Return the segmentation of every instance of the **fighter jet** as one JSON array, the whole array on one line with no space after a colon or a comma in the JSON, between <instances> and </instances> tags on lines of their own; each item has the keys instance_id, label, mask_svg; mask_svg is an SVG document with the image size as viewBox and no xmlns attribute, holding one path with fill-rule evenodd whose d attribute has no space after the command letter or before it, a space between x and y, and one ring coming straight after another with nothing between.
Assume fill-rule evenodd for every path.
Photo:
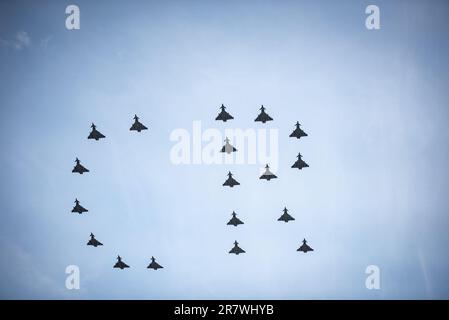
<instances>
[{"instance_id":1,"label":"fighter jet","mask_svg":"<svg viewBox=\"0 0 449 320\"><path fill-rule=\"evenodd\" d=\"M131 131L135 131L140 132L143 130L147 130L148 128L142 124L142 123L138 121L139 119L139 118L136 114L133 119L135 120L133 124L130 129Z\"/></svg>"},{"instance_id":2,"label":"fighter jet","mask_svg":"<svg viewBox=\"0 0 449 320\"><path fill-rule=\"evenodd\" d=\"M95 238L94 234L91 233L90 235L91 239L88 241L87 245L93 246L95 247L99 246L103 246L103 244L97 240Z\"/></svg>"},{"instance_id":3,"label":"fighter jet","mask_svg":"<svg viewBox=\"0 0 449 320\"><path fill-rule=\"evenodd\" d=\"M228 137L225 137L227 138L223 141L225 141L225 145L222 147L221 152L226 152L227 154L231 154L232 152L236 152L237 150L236 148L232 146L229 142L230 141Z\"/></svg>"},{"instance_id":4,"label":"fighter jet","mask_svg":"<svg viewBox=\"0 0 449 320\"><path fill-rule=\"evenodd\" d=\"M233 187L236 185L240 185L239 181L238 183L233 177L232 179L232 173L230 172L228 172L228 178L223 184L223 186L228 186L232 188Z\"/></svg>"},{"instance_id":5,"label":"fighter jet","mask_svg":"<svg viewBox=\"0 0 449 320\"><path fill-rule=\"evenodd\" d=\"M245 223L241 221L241 220L236 217L236 214L233 210L232 215L232 217L227 224L228 225L234 225L236 227L238 225L243 224Z\"/></svg>"},{"instance_id":6,"label":"fighter jet","mask_svg":"<svg viewBox=\"0 0 449 320\"><path fill-rule=\"evenodd\" d=\"M119 268L123 270L125 268L129 268L129 267L126 263L122 262L120 255L119 257L118 255L117 260L118 260L116 264L115 264L113 268Z\"/></svg>"},{"instance_id":7,"label":"fighter jet","mask_svg":"<svg viewBox=\"0 0 449 320\"><path fill-rule=\"evenodd\" d=\"M273 119L266 113L265 112L265 107L262 105L260 109L261 111L261 112L257 117L255 120L257 123L258 121L264 123L268 121L272 121Z\"/></svg>"},{"instance_id":8,"label":"fighter jet","mask_svg":"<svg viewBox=\"0 0 449 320\"><path fill-rule=\"evenodd\" d=\"M288 215L288 211L286 207L283 210L284 213L282 214L280 218L278 218L278 221L284 221L286 223L290 221L296 220L289 214Z\"/></svg>"},{"instance_id":9,"label":"fighter jet","mask_svg":"<svg viewBox=\"0 0 449 320\"><path fill-rule=\"evenodd\" d=\"M270 179L274 179L278 177L272 173L269 169L269 165L267 164L266 163L265 169L266 169L265 171L259 179L266 179L268 182Z\"/></svg>"},{"instance_id":10,"label":"fighter jet","mask_svg":"<svg viewBox=\"0 0 449 320\"><path fill-rule=\"evenodd\" d=\"M220 108L221 110L221 111L215 119L216 120L222 120L224 122L228 121L226 120L230 120L235 119L229 113L225 111L226 107L222 104Z\"/></svg>"},{"instance_id":11,"label":"fighter jet","mask_svg":"<svg viewBox=\"0 0 449 320\"><path fill-rule=\"evenodd\" d=\"M89 172L89 170L80 164L80 161L77 157L75 161L76 163L76 164L72 171L73 173L77 173L82 174L86 172Z\"/></svg>"},{"instance_id":12,"label":"fighter jet","mask_svg":"<svg viewBox=\"0 0 449 320\"><path fill-rule=\"evenodd\" d=\"M297 251L301 251L305 253L307 253L309 251L314 251L308 244L307 246L307 242L304 238L303 243L297 250Z\"/></svg>"},{"instance_id":13,"label":"fighter jet","mask_svg":"<svg viewBox=\"0 0 449 320\"><path fill-rule=\"evenodd\" d=\"M297 137L295 138L300 139L302 137L304 137L309 136L299 127L301 126L297 120L296 127L296 129L291 133L289 137Z\"/></svg>"},{"instance_id":14,"label":"fighter jet","mask_svg":"<svg viewBox=\"0 0 449 320\"><path fill-rule=\"evenodd\" d=\"M96 131L96 126L93 122L91 126L92 130L87 138L90 139L95 139L97 141L102 138L105 138L105 136L97 130Z\"/></svg>"},{"instance_id":15,"label":"fighter jet","mask_svg":"<svg viewBox=\"0 0 449 320\"><path fill-rule=\"evenodd\" d=\"M151 257L151 261L153 261L148 265L147 269L148 268L156 270L162 268L164 268L156 262L155 263L155 258L153 257Z\"/></svg>"},{"instance_id":16,"label":"fighter jet","mask_svg":"<svg viewBox=\"0 0 449 320\"><path fill-rule=\"evenodd\" d=\"M238 246L238 242L236 241L234 242L234 246L229 252L230 254L233 253L237 255L242 254L240 253L245 253L245 251Z\"/></svg>"},{"instance_id":17,"label":"fighter jet","mask_svg":"<svg viewBox=\"0 0 449 320\"><path fill-rule=\"evenodd\" d=\"M73 208L71 212L76 213L83 214L81 213L88 212L88 210L81 206L79 203L78 199L75 199L75 206Z\"/></svg>"},{"instance_id":18,"label":"fighter jet","mask_svg":"<svg viewBox=\"0 0 449 320\"><path fill-rule=\"evenodd\" d=\"M297 158L299 159L290 167L293 168L298 168L300 171L302 168L309 167L309 165L302 160L302 156L299 152Z\"/></svg>"}]
</instances>

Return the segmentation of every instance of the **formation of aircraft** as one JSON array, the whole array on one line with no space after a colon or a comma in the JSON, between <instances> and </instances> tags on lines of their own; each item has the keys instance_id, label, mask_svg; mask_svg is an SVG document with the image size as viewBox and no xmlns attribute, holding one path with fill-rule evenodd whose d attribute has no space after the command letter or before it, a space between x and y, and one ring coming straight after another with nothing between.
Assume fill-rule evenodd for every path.
<instances>
[{"instance_id":1,"label":"formation of aircraft","mask_svg":"<svg viewBox=\"0 0 449 320\"><path fill-rule=\"evenodd\" d=\"M269 121L273 121L272 117L265 112L266 108L262 105L260 109L260 112L254 121L257 122L261 122L264 124ZM306 137L309 135L300 128L301 125L298 120L295 125L295 130L288 136L299 139L302 137ZM222 110L214 120L225 122L235 118L225 111L226 107L222 104L220 108ZM279 178L270 170L269 165L266 163L265 170L259 179L268 181ZM230 144L230 139L226 136L225 143L220 152L230 154L237 151L237 150L234 146ZM297 159L291 168L296 168L300 170L309 166L302 158L301 153L298 153ZM241 185L238 181L234 179L232 173L228 171L228 178L223 184L223 186L228 186L232 188L237 185ZM282 215L277 220L287 223L296 219L288 213L288 209L284 207ZM232 225L236 227L241 224L245 224L240 219L236 217L236 214L233 210L232 214L232 218L228 221L227 225ZM245 253L245 251L238 246L238 242L234 241L234 246L229 252L237 255L241 253ZM306 240L304 238L303 245L296 251L301 251L305 253L314 250L306 244Z\"/></svg>"},{"instance_id":2,"label":"formation of aircraft","mask_svg":"<svg viewBox=\"0 0 449 320\"><path fill-rule=\"evenodd\" d=\"M295 125L293 132L288 136L299 139L302 137L306 137L309 135L300 128L301 125L298 120ZM260 113L254 121L259 122L265 123L274 120L265 112L266 108L262 105L260 109ZM225 122L228 120L234 119L229 113L225 111L226 107L222 104L220 108L222 110L214 120L220 120ZM226 136L225 144L219 152L230 154L238 150L234 146L230 144L230 139ZM297 161L290 168L296 168L300 170L310 166L302 159L302 155L298 152ZM269 170L268 163L265 168L266 169L265 173L258 179L263 179L269 181L273 179L277 178L277 176ZM240 183L236 183L228 182L229 178L223 185L232 187Z\"/></svg>"},{"instance_id":3,"label":"formation of aircraft","mask_svg":"<svg viewBox=\"0 0 449 320\"><path fill-rule=\"evenodd\" d=\"M87 138L97 141L107 137L98 130L96 125L92 122L91 129L92 129ZM139 118L136 114L133 118L134 122L130 128L130 131L135 131L140 132L149 129L139 121ZM75 163L76 163L72 171L73 173L77 173L82 174L89 172L87 168L82 165L80 160L76 157ZM71 212L81 214L88 212L88 210L80 205L79 199L75 199L75 205ZM104 245L94 237L96 236L91 232L89 241L87 242L87 246L91 246L96 247ZM117 261L113 267L113 268L117 268L122 270L130 267L126 263L122 261L122 257L118 256ZM151 257L151 262L147 268L156 270L163 268L161 265L156 262L154 257Z\"/></svg>"},{"instance_id":4,"label":"formation of aircraft","mask_svg":"<svg viewBox=\"0 0 449 320\"><path fill-rule=\"evenodd\" d=\"M98 141L107 137L98 130L96 125L92 122L90 132L87 138ZM226 122L235 118L226 111L226 107L222 104L220 108L220 112L214 120ZM139 132L149 129L145 125L140 122L138 115L133 115L134 122L129 130ZM274 120L265 111L266 109L262 104L259 114L254 121L264 123ZM301 128L297 120L294 131L288 136L299 139L308 136ZM238 150L230 143L230 139L226 136L225 143L220 151L223 153L230 154ZM270 166L266 164L264 173L258 178L269 181L278 178L274 173L270 171ZM74 167L71 172L83 174L91 171L82 165L80 160L76 158ZM297 160L290 168L296 168L300 170L309 166L306 162L302 160L302 155L298 153ZM233 174L229 171L227 180L222 185L232 188L241 184L233 178ZM81 205L78 199L75 199L75 205L72 210L73 213L83 214L89 211ZM286 222L296 220L288 213L288 209L284 207L282 215L276 220ZM227 224L236 227L245 223L238 218L234 210L232 216ZM238 255L246 252L239 245L238 241L234 241L234 246L228 253ZM146 268L156 270L164 268L156 260L152 255L151 261ZM92 232L86 245L96 247L104 245L96 239ZM123 270L130 267L117 255L117 261L113 267ZM296 250L305 253L314 251L308 244L304 238L302 245Z\"/></svg>"},{"instance_id":5,"label":"formation of aircraft","mask_svg":"<svg viewBox=\"0 0 449 320\"><path fill-rule=\"evenodd\" d=\"M113 267L113 268L117 268L122 270L126 268L130 268L131 267L124 262L123 262L121 257L118 254L117 261ZM160 264L155 261L156 260L152 255L150 264L147 267L147 269L151 269L156 270L164 268Z\"/></svg>"},{"instance_id":6,"label":"formation of aircraft","mask_svg":"<svg viewBox=\"0 0 449 320\"><path fill-rule=\"evenodd\" d=\"M97 130L97 126L93 123L91 125L92 130L89 134L87 139L92 139L97 141L101 139L106 138L106 136L101 133L101 132ZM148 130L148 128L143 124L139 121L139 117L135 114L133 118L134 119L134 123L132 125L129 130L131 131L135 131L140 132L144 130Z\"/></svg>"},{"instance_id":7,"label":"formation of aircraft","mask_svg":"<svg viewBox=\"0 0 449 320\"><path fill-rule=\"evenodd\" d=\"M126 268L127 268L131 267L124 262L123 262L121 257L118 254L117 261L113 267L113 268L117 268L122 270ZM156 270L164 268L162 266L156 262L154 257L152 255L150 264L146 268Z\"/></svg>"}]
</instances>

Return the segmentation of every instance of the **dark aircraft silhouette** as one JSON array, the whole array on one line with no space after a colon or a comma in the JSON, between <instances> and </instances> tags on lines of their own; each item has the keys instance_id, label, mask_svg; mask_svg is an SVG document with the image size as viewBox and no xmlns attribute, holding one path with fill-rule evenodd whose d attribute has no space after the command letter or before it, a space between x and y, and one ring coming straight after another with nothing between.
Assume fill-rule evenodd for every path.
<instances>
[{"instance_id":1,"label":"dark aircraft silhouette","mask_svg":"<svg viewBox=\"0 0 449 320\"><path fill-rule=\"evenodd\" d=\"M105 136L97 130L96 131L96 126L93 122L91 126L92 130L87 138L90 139L95 139L97 141L102 138L105 138Z\"/></svg>"},{"instance_id":2,"label":"dark aircraft silhouette","mask_svg":"<svg viewBox=\"0 0 449 320\"><path fill-rule=\"evenodd\" d=\"M272 173L269 169L268 163L265 167L266 170L259 179L266 179L268 182L270 179L274 179L278 177Z\"/></svg>"},{"instance_id":3,"label":"dark aircraft silhouette","mask_svg":"<svg viewBox=\"0 0 449 320\"><path fill-rule=\"evenodd\" d=\"M297 251L301 251L305 253L307 253L309 251L314 251L308 244L307 246L307 242L304 238L303 243L297 250Z\"/></svg>"},{"instance_id":4,"label":"dark aircraft silhouette","mask_svg":"<svg viewBox=\"0 0 449 320\"><path fill-rule=\"evenodd\" d=\"M229 113L225 111L226 107L222 104L220 108L221 110L221 111L215 119L216 120L223 120L221 121L226 122L228 120L235 119Z\"/></svg>"},{"instance_id":5,"label":"dark aircraft silhouette","mask_svg":"<svg viewBox=\"0 0 449 320\"><path fill-rule=\"evenodd\" d=\"M88 210L81 206L79 203L78 199L75 199L75 205L71 212L76 213L83 214L81 213L88 212Z\"/></svg>"},{"instance_id":6,"label":"dark aircraft silhouette","mask_svg":"<svg viewBox=\"0 0 449 320\"><path fill-rule=\"evenodd\" d=\"M238 246L238 242L236 241L234 242L234 246L229 252L230 254L233 253L237 255L242 254L240 253L245 253L245 251Z\"/></svg>"},{"instance_id":7,"label":"dark aircraft silhouette","mask_svg":"<svg viewBox=\"0 0 449 320\"><path fill-rule=\"evenodd\" d=\"M299 127L301 126L297 120L296 127L296 129L291 133L289 137L297 137L295 138L300 139L302 137L304 137L309 136Z\"/></svg>"},{"instance_id":8,"label":"dark aircraft silhouette","mask_svg":"<svg viewBox=\"0 0 449 320\"><path fill-rule=\"evenodd\" d=\"M265 112L265 107L262 105L260 109L261 111L260 113L254 121L259 122L260 122L264 123L268 121L272 121L273 119L266 113Z\"/></svg>"},{"instance_id":9,"label":"dark aircraft silhouette","mask_svg":"<svg viewBox=\"0 0 449 320\"><path fill-rule=\"evenodd\" d=\"M156 270L162 268L164 268L156 262L155 263L155 258L153 257L151 257L151 261L153 261L148 265L147 269L148 268Z\"/></svg>"},{"instance_id":10,"label":"dark aircraft silhouette","mask_svg":"<svg viewBox=\"0 0 449 320\"><path fill-rule=\"evenodd\" d=\"M223 186L228 186L232 188L232 187L236 185L240 185L239 181L238 183L233 177L232 179L232 174L230 171L228 174L228 178L223 184Z\"/></svg>"},{"instance_id":11,"label":"dark aircraft silhouette","mask_svg":"<svg viewBox=\"0 0 449 320\"><path fill-rule=\"evenodd\" d=\"M236 148L232 146L229 142L230 141L227 136L225 140L225 145L222 147L221 152L226 152L227 154L231 154L232 152L236 152L237 150Z\"/></svg>"},{"instance_id":12,"label":"dark aircraft silhouette","mask_svg":"<svg viewBox=\"0 0 449 320\"><path fill-rule=\"evenodd\" d=\"M75 161L76 163L76 164L72 171L73 173L77 173L82 174L86 172L89 172L89 170L80 164L80 161L77 157Z\"/></svg>"},{"instance_id":13,"label":"dark aircraft silhouette","mask_svg":"<svg viewBox=\"0 0 449 320\"><path fill-rule=\"evenodd\" d=\"M139 118L136 114L133 119L135 120L133 124L130 129L131 131L135 131L140 132L143 130L147 130L148 128L142 124L142 123L138 121L139 119Z\"/></svg>"},{"instance_id":14,"label":"dark aircraft silhouette","mask_svg":"<svg viewBox=\"0 0 449 320\"><path fill-rule=\"evenodd\" d=\"M295 220L292 216L288 214L288 211L286 207L283 209L283 213L279 219L278 217L278 221L283 221L287 223L287 222Z\"/></svg>"},{"instance_id":15,"label":"dark aircraft silhouette","mask_svg":"<svg viewBox=\"0 0 449 320\"><path fill-rule=\"evenodd\" d=\"M126 263L122 262L120 255L119 257L118 255L117 260L118 260L116 264L115 264L113 268L119 268L123 270L125 268L129 268L129 267Z\"/></svg>"},{"instance_id":16,"label":"dark aircraft silhouette","mask_svg":"<svg viewBox=\"0 0 449 320\"><path fill-rule=\"evenodd\" d=\"M297 158L299 159L290 167L293 168L298 168L300 171L302 168L309 167L309 165L302 160L302 156L299 152Z\"/></svg>"},{"instance_id":17,"label":"dark aircraft silhouette","mask_svg":"<svg viewBox=\"0 0 449 320\"><path fill-rule=\"evenodd\" d=\"M91 239L88 241L87 245L93 246L95 247L99 246L103 246L103 244L97 240L95 238L94 234L91 233L90 235Z\"/></svg>"},{"instance_id":18,"label":"dark aircraft silhouette","mask_svg":"<svg viewBox=\"0 0 449 320\"><path fill-rule=\"evenodd\" d=\"M237 225L244 224L241 220L236 217L236 214L233 210L232 215L232 217L227 224L228 225L234 225L236 227Z\"/></svg>"}]
</instances>

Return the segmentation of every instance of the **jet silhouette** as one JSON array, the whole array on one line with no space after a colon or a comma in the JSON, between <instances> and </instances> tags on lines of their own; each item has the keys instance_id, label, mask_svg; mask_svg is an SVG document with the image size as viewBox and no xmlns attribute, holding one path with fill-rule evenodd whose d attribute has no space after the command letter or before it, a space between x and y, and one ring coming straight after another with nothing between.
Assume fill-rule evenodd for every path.
<instances>
[{"instance_id":1,"label":"jet silhouette","mask_svg":"<svg viewBox=\"0 0 449 320\"><path fill-rule=\"evenodd\" d=\"M90 139L95 139L97 141L102 138L105 138L105 136L97 130L96 131L96 126L93 122L91 126L92 130L87 138Z\"/></svg>"},{"instance_id":2,"label":"jet silhouette","mask_svg":"<svg viewBox=\"0 0 449 320\"><path fill-rule=\"evenodd\" d=\"M155 263L155 258L153 257L151 257L151 261L153 261L148 265L147 269L148 268L156 270L162 268L164 268L156 262Z\"/></svg>"},{"instance_id":3,"label":"jet silhouette","mask_svg":"<svg viewBox=\"0 0 449 320\"><path fill-rule=\"evenodd\" d=\"M72 171L73 173L77 173L82 174L86 172L89 172L89 170L80 164L80 161L77 157L75 161L76 163L76 164Z\"/></svg>"},{"instance_id":4,"label":"jet silhouette","mask_svg":"<svg viewBox=\"0 0 449 320\"><path fill-rule=\"evenodd\" d=\"M215 119L216 120L223 120L221 121L226 122L228 120L235 119L229 113L225 111L226 107L222 104L220 108L221 110L221 111Z\"/></svg>"},{"instance_id":5,"label":"jet silhouette","mask_svg":"<svg viewBox=\"0 0 449 320\"><path fill-rule=\"evenodd\" d=\"M76 213L83 214L81 213L88 212L88 210L81 206L79 203L78 199L75 199L75 205L71 212Z\"/></svg>"},{"instance_id":6,"label":"jet silhouette","mask_svg":"<svg viewBox=\"0 0 449 320\"><path fill-rule=\"evenodd\" d=\"M126 263L122 262L120 255L119 257L118 255L117 260L118 260L116 264L115 264L113 268L119 268L123 270L125 268L129 268L129 267Z\"/></svg>"},{"instance_id":7,"label":"jet silhouette","mask_svg":"<svg viewBox=\"0 0 449 320\"><path fill-rule=\"evenodd\" d=\"M242 254L240 253L245 253L245 251L238 246L238 242L236 241L234 242L234 246L229 252L230 254L233 253L237 255Z\"/></svg>"},{"instance_id":8,"label":"jet silhouette","mask_svg":"<svg viewBox=\"0 0 449 320\"><path fill-rule=\"evenodd\" d=\"M241 221L241 220L236 217L236 214L233 210L232 215L232 217L227 224L228 225L234 225L236 227L238 225L243 224L245 223Z\"/></svg>"},{"instance_id":9,"label":"jet silhouette","mask_svg":"<svg viewBox=\"0 0 449 320\"><path fill-rule=\"evenodd\" d=\"M240 185L239 181L238 183L233 177L232 179L232 174L230 171L228 174L228 178L223 184L223 186L228 186L232 188L232 187L236 185Z\"/></svg>"},{"instance_id":10,"label":"jet silhouette","mask_svg":"<svg viewBox=\"0 0 449 320\"><path fill-rule=\"evenodd\" d=\"M297 158L299 159L290 167L293 168L298 168L300 171L302 168L309 167L309 165L302 160L302 156L299 152Z\"/></svg>"},{"instance_id":11,"label":"jet silhouette","mask_svg":"<svg viewBox=\"0 0 449 320\"><path fill-rule=\"evenodd\" d=\"M278 221L283 221L287 223L287 222L295 220L289 213L288 215L288 211L286 207L283 209L283 213L279 219L278 217Z\"/></svg>"},{"instance_id":12,"label":"jet silhouette","mask_svg":"<svg viewBox=\"0 0 449 320\"><path fill-rule=\"evenodd\" d=\"M301 126L297 120L296 127L292 133L291 133L289 137L297 137L295 138L300 139L302 137L304 137L309 136L299 127Z\"/></svg>"},{"instance_id":13,"label":"jet silhouette","mask_svg":"<svg viewBox=\"0 0 449 320\"><path fill-rule=\"evenodd\" d=\"M260 122L264 123L268 121L272 121L273 119L266 113L265 112L265 107L262 105L260 109L261 111L260 113L254 121L259 122Z\"/></svg>"},{"instance_id":14,"label":"jet silhouette","mask_svg":"<svg viewBox=\"0 0 449 320\"><path fill-rule=\"evenodd\" d=\"M265 167L266 170L259 179L266 179L268 182L270 179L274 179L278 177L272 173L269 169L269 165L267 163Z\"/></svg>"},{"instance_id":15,"label":"jet silhouette","mask_svg":"<svg viewBox=\"0 0 449 320\"><path fill-rule=\"evenodd\" d=\"M91 239L88 241L87 245L93 246L95 247L99 246L103 246L103 244L97 240L95 238L94 234L91 233L90 235Z\"/></svg>"},{"instance_id":16,"label":"jet silhouette","mask_svg":"<svg viewBox=\"0 0 449 320\"><path fill-rule=\"evenodd\" d=\"M228 137L225 137L227 138L223 141L225 141L225 145L222 147L221 152L226 152L227 154L231 154L232 152L236 152L237 150L236 148L232 146L229 142L230 141Z\"/></svg>"},{"instance_id":17,"label":"jet silhouette","mask_svg":"<svg viewBox=\"0 0 449 320\"><path fill-rule=\"evenodd\" d=\"M147 130L148 128L142 124L142 123L138 121L139 119L139 118L136 114L133 119L135 120L133 124L130 129L131 131L135 131L140 132L143 130Z\"/></svg>"},{"instance_id":18,"label":"jet silhouette","mask_svg":"<svg viewBox=\"0 0 449 320\"><path fill-rule=\"evenodd\" d=\"M309 251L314 251L308 244L307 246L307 242L304 238L303 243L297 250L297 251L301 251L305 253L307 253Z\"/></svg>"}]
</instances>

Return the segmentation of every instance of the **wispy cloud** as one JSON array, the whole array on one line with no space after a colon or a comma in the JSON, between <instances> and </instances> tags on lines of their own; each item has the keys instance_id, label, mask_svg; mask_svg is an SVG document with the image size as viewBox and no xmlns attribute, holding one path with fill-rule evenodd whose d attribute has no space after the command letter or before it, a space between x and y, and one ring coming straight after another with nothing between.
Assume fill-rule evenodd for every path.
<instances>
[{"instance_id":1,"label":"wispy cloud","mask_svg":"<svg viewBox=\"0 0 449 320\"><path fill-rule=\"evenodd\" d=\"M41 39L40 44L41 47L46 48L47 48L50 41L51 41L53 37L54 36L50 35L48 36L43 39Z\"/></svg>"},{"instance_id":2,"label":"wispy cloud","mask_svg":"<svg viewBox=\"0 0 449 320\"><path fill-rule=\"evenodd\" d=\"M31 46L31 39L27 32L23 31L18 31L12 39L6 39L0 38L0 45L6 47L10 47L14 49L19 51Z\"/></svg>"},{"instance_id":3,"label":"wispy cloud","mask_svg":"<svg viewBox=\"0 0 449 320\"><path fill-rule=\"evenodd\" d=\"M64 278L59 278L46 268L44 268L38 263L39 259L23 247L15 242L2 236L0 239L0 251L9 257L9 266L0 266L0 272L2 276L0 280L0 299L16 299L27 298L31 299L54 298L60 299L68 296L72 293L65 288ZM65 276L62 269L61 273Z\"/></svg>"}]
</instances>

